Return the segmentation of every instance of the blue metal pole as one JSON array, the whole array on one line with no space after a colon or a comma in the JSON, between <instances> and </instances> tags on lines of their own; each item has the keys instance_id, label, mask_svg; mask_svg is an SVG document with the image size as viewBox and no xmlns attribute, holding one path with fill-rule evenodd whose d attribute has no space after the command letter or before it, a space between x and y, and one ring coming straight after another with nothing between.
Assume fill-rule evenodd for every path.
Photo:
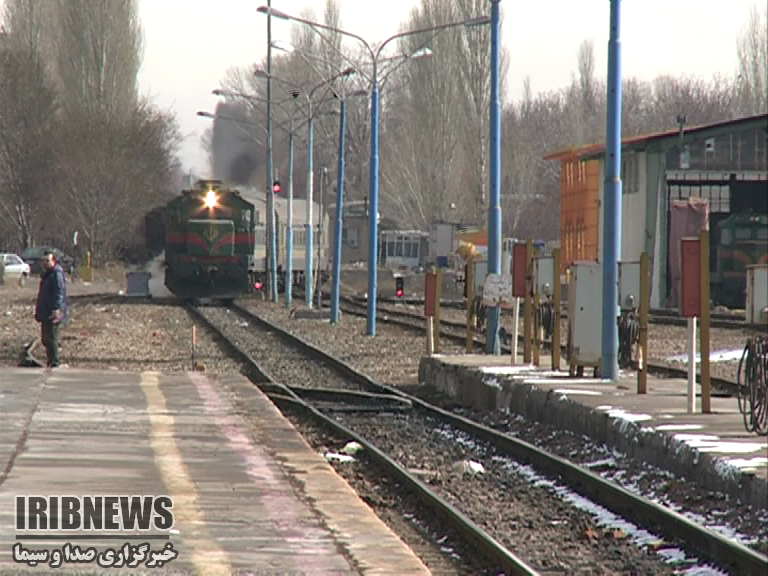
<instances>
[{"instance_id":1,"label":"blue metal pole","mask_svg":"<svg viewBox=\"0 0 768 576\"><path fill-rule=\"evenodd\" d=\"M285 302L286 308L290 308L292 296L293 247L293 181L294 159L294 120L292 114L290 120L289 145L289 171L288 194L288 210L286 226L286 254L285 277Z\"/></svg>"},{"instance_id":2,"label":"blue metal pole","mask_svg":"<svg viewBox=\"0 0 768 576\"><path fill-rule=\"evenodd\" d=\"M488 210L488 273L495 274L501 274L502 217L500 203L500 179L501 157L500 149L501 135L501 126L500 119L501 111L499 86L500 66L499 62L500 40L500 0L491 0L492 7L491 18L491 83L490 120L490 198ZM488 316L486 340L486 353L491 354L500 354L500 344L498 336L500 316L500 309L497 305L488 309Z\"/></svg>"},{"instance_id":3,"label":"blue metal pole","mask_svg":"<svg viewBox=\"0 0 768 576\"><path fill-rule=\"evenodd\" d=\"M621 174L621 103L620 12L620 0L610 0L610 30L608 50L607 136L606 142L604 194L603 277L602 320L602 350L601 371L603 377L612 380L617 380L619 375L617 354L618 342L618 327L617 323L618 311L618 265L621 249L621 228L622 214L621 195L622 191Z\"/></svg>"},{"instance_id":4,"label":"blue metal pole","mask_svg":"<svg viewBox=\"0 0 768 576\"><path fill-rule=\"evenodd\" d=\"M305 268L305 303L308 308L312 308L313 282L313 121L310 109L308 124L308 165L307 186L306 209L306 225L305 223L306 237Z\"/></svg>"},{"instance_id":5,"label":"blue metal pole","mask_svg":"<svg viewBox=\"0 0 768 576\"><path fill-rule=\"evenodd\" d=\"M340 278L342 243L342 229L344 185L345 157L344 159L345 141L346 113L345 99L342 99L340 106L340 125L339 140L337 186L335 223L334 238L331 305L331 324L337 324L339 320Z\"/></svg>"},{"instance_id":6,"label":"blue metal pole","mask_svg":"<svg viewBox=\"0 0 768 576\"><path fill-rule=\"evenodd\" d=\"M373 70L373 83L371 101L371 154L369 170L370 174L368 207L369 211L368 277L367 335L375 337L376 327L377 282L378 260L378 195L379 143L378 139L379 121L379 88L377 74L377 63L374 59Z\"/></svg>"},{"instance_id":7,"label":"blue metal pole","mask_svg":"<svg viewBox=\"0 0 768 576\"><path fill-rule=\"evenodd\" d=\"M278 296L276 266L277 257L276 244L276 231L274 201L274 195L272 191L273 177L272 123L272 116L271 111L272 97L271 82L272 78L271 55L271 13L268 13L267 24L268 55L267 60L267 134L268 140L267 147L268 151L267 170L267 181L266 190L268 219L267 217L269 250L267 259L267 274L271 289L271 298L274 303L278 303ZM268 0L268 7L271 7L271 0Z\"/></svg>"}]
</instances>

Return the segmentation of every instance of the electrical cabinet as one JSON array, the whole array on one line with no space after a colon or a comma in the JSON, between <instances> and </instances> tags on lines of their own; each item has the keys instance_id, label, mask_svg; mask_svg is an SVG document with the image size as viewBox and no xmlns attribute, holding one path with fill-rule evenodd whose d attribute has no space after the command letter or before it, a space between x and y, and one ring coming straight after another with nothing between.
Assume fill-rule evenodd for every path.
<instances>
[{"instance_id":1,"label":"electrical cabinet","mask_svg":"<svg viewBox=\"0 0 768 576\"><path fill-rule=\"evenodd\" d=\"M475 260L474 263L474 289L476 295L481 295L488 271L488 264L487 260Z\"/></svg>"},{"instance_id":2,"label":"electrical cabinet","mask_svg":"<svg viewBox=\"0 0 768 576\"><path fill-rule=\"evenodd\" d=\"M751 265L746 267L746 283L747 287L746 304L746 322L750 324L763 324L768 323L768 265Z\"/></svg>"},{"instance_id":3,"label":"electrical cabinet","mask_svg":"<svg viewBox=\"0 0 768 576\"><path fill-rule=\"evenodd\" d=\"M550 256L540 256L533 259L534 292L538 292L541 298L554 294L554 259Z\"/></svg>"},{"instance_id":4,"label":"electrical cabinet","mask_svg":"<svg viewBox=\"0 0 768 576\"><path fill-rule=\"evenodd\" d=\"M627 311L639 308L640 298L640 265L639 261L631 261L629 262L619 262L618 272L619 286L618 292L619 296L618 305L622 311Z\"/></svg>"},{"instance_id":5,"label":"electrical cabinet","mask_svg":"<svg viewBox=\"0 0 768 576\"><path fill-rule=\"evenodd\" d=\"M502 274L512 274L513 263L513 251L515 243L517 242L516 239L510 238L503 239L502 262Z\"/></svg>"},{"instance_id":6,"label":"electrical cabinet","mask_svg":"<svg viewBox=\"0 0 768 576\"><path fill-rule=\"evenodd\" d=\"M602 268L597 261L581 261L572 263L570 277L568 319L568 352L570 373L581 372L584 366L590 366L599 369L602 352Z\"/></svg>"}]
</instances>

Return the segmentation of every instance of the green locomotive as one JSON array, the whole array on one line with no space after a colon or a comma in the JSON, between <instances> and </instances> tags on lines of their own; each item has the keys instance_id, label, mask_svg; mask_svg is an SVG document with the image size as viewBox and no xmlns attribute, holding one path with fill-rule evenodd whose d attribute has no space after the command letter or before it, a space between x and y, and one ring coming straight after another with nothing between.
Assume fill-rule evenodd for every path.
<instances>
[{"instance_id":1,"label":"green locomotive","mask_svg":"<svg viewBox=\"0 0 768 576\"><path fill-rule=\"evenodd\" d=\"M716 264L711 279L712 296L716 303L738 309L744 308L746 295L746 267L750 265L768 263L768 215L749 212L734 214L717 224L716 251Z\"/></svg>"},{"instance_id":2,"label":"green locomotive","mask_svg":"<svg viewBox=\"0 0 768 576\"><path fill-rule=\"evenodd\" d=\"M210 298L230 301L245 293L250 291L255 239L254 205L241 197L238 191L223 188L219 180L200 180L195 189L182 191L181 195L166 205L165 263L165 286L177 296L186 299Z\"/></svg>"}]
</instances>

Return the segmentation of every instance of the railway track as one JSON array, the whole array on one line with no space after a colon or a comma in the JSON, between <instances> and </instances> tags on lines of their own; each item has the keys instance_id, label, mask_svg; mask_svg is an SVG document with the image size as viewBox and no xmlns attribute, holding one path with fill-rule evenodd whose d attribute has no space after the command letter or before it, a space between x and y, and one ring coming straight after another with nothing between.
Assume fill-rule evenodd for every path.
<instances>
[{"instance_id":1,"label":"railway track","mask_svg":"<svg viewBox=\"0 0 768 576\"><path fill-rule=\"evenodd\" d=\"M397 325L409 330L426 332L424 316L388 307L379 309L379 317L382 321ZM441 336L459 344L464 344L466 340L466 324L447 320L441 320ZM667 377L687 379L687 369L680 368L673 366L656 362L648 362L648 372ZM739 387L738 382L712 376L710 378L713 390L721 394L729 396L737 396ZM366 315L366 304L354 298L344 297L341 309L345 313L363 317ZM476 348L484 350L485 341L475 334L474 339ZM551 351L551 342L542 342L543 351ZM511 353L511 347L502 344L501 350L507 354ZM561 353L565 357L567 350L566 345L561 345ZM519 336L520 347L518 351L522 351L522 336Z\"/></svg>"},{"instance_id":2,"label":"railway track","mask_svg":"<svg viewBox=\"0 0 768 576\"><path fill-rule=\"evenodd\" d=\"M264 322L245 310L236 306L230 307L241 317L257 326L260 331L260 337L292 343L294 348L302 351L307 362L318 362L331 367L338 373L331 381L342 386L342 390L334 389L301 388L281 383L227 335L225 329L211 321L200 309L189 306L188 311L195 320L217 335L230 351L235 356L244 364L248 377L279 405L297 408L342 436L360 444L369 456L387 473L401 482L420 500L448 521L455 530L470 542L481 555L491 560L496 568L500 568L509 575L533 575L538 573L437 494L424 483L375 446L351 430L345 427L307 401L312 398L331 405L330 414L334 413L342 405L349 406L349 399L365 400L368 408L373 404L377 405L374 410L379 410L382 403L390 410L407 406L401 396L392 394L390 390L371 381L344 364L329 357L319 350L300 341L278 328Z\"/></svg>"},{"instance_id":3,"label":"railway track","mask_svg":"<svg viewBox=\"0 0 768 576\"><path fill-rule=\"evenodd\" d=\"M291 349L291 361L318 362L326 369L336 371L335 384L341 377L343 390L309 390L278 383L227 335L226 330L209 321L201 310L190 308L190 313L201 323L217 334L244 364L251 379L261 387L278 403L298 407L345 437L354 438L377 463L422 498L468 540L476 545L479 552L510 574L536 574L534 569L506 548L461 512L389 456L346 427L342 426L309 400L332 406L354 403L362 404L375 413L375 403L385 403L389 411L414 409L411 419L420 414L465 433L476 442L485 442L495 451L525 463L566 485L574 491L638 525L655 530L669 542L678 543L701 558L739 574L764 574L768 568L768 558L645 498L636 495L584 469L519 440L462 417L443 410L396 389L378 384L346 364L274 325L268 323L238 307L231 307L232 312L259 331L260 340L265 335L279 340Z\"/></svg>"},{"instance_id":4,"label":"railway track","mask_svg":"<svg viewBox=\"0 0 768 576\"><path fill-rule=\"evenodd\" d=\"M768 331L768 325L762 324L748 324L744 316L740 314L716 312L710 312L710 327L715 328L720 328L738 330L747 330ZM649 323L653 324L687 326L687 319L680 316L678 311L673 309L651 309L649 313ZM381 304L404 304L418 306L424 306L424 298L404 298L400 299L384 297L378 297L377 302ZM441 300L441 307L461 310L466 310L466 304L464 300ZM567 310L563 310L561 317L567 319ZM360 298L350 298L359 302L366 302Z\"/></svg>"}]
</instances>

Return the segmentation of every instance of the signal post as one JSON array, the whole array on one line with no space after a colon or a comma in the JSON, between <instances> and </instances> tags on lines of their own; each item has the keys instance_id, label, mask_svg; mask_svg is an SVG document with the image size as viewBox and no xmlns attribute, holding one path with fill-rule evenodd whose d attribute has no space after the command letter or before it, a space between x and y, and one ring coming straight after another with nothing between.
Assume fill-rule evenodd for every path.
<instances>
[{"instance_id":1,"label":"signal post","mask_svg":"<svg viewBox=\"0 0 768 576\"><path fill-rule=\"evenodd\" d=\"M514 320L512 350L512 363L517 363L517 357L519 330L519 298L526 298L528 255L528 243L515 243L513 247L512 274L512 294L515 300L514 307ZM530 357L526 360L526 345L524 341L524 361L530 361ZM524 339L527 330L524 327ZM526 313L526 309L524 304L524 316ZM523 322L527 322L526 316Z\"/></svg>"},{"instance_id":2,"label":"signal post","mask_svg":"<svg viewBox=\"0 0 768 576\"><path fill-rule=\"evenodd\" d=\"M681 316L688 318L688 354L689 358L688 377L688 413L696 413L695 387L696 375L696 320L698 316L701 320L700 342L701 356L701 413L711 413L711 390L709 358L709 235L708 230L701 230L698 237L689 237L681 239L681 271L680 310Z\"/></svg>"},{"instance_id":3,"label":"signal post","mask_svg":"<svg viewBox=\"0 0 768 576\"><path fill-rule=\"evenodd\" d=\"M426 354L432 356L435 352L435 318L439 305L437 301L438 292L437 287L438 274L432 270L426 274L425 281L425 315L427 324L426 343Z\"/></svg>"},{"instance_id":4,"label":"signal post","mask_svg":"<svg viewBox=\"0 0 768 576\"><path fill-rule=\"evenodd\" d=\"M533 256L533 244L532 239L528 238L526 242L525 247L526 251L525 258L525 276L524 311L524 347L523 351L525 363L531 363L532 359L532 334L533 330L532 321L533 309L532 311L531 291L533 271L532 272Z\"/></svg>"},{"instance_id":5,"label":"signal post","mask_svg":"<svg viewBox=\"0 0 768 576\"><path fill-rule=\"evenodd\" d=\"M474 341L473 330L474 316L473 312L474 308L474 256L476 248L472 243L462 242L457 252L466 261L465 286L464 294L467 301L466 349L466 353L472 353Z\"/></svg>"}]
</instances>

